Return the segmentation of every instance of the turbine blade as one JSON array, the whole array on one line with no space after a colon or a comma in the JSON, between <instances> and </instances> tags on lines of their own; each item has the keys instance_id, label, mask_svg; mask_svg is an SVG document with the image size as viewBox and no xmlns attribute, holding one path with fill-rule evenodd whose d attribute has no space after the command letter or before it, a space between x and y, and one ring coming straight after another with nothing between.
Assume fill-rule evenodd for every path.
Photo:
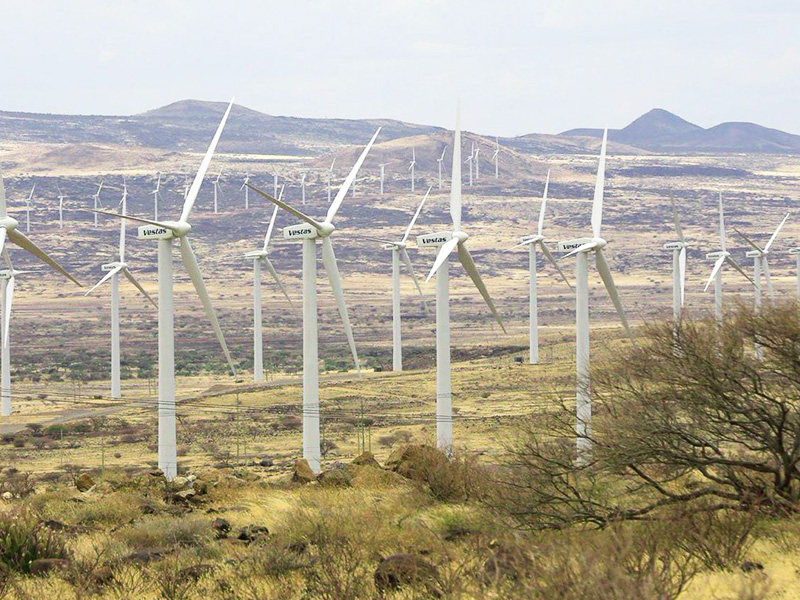
<instances>
[{"instance_id":1,"label":"turbine blade","mask_svg":"<svg viewBox=\"0 0 800 600\"><path fill-rule=\"evenodd\" d=\"M428 307L418 279L413 268L410 258L405 248L401 248L403 249L399 250L401 259L404 263L417 289L422 302L427 313L428 311Z\"/></svg>"},{"instance_id":2,"label":"turbine blade","mask_svg":"<svg viewBox=\"0 0 800 600\"><path fill-rule=\"evenodd\" d=\"M531 238L531 239L526 240L519 243L506 250L506 251L510 251L521 247L530 245L530 244L535 242L535 238Z\"/></svg>"},{"instance_id":3,"label":"turbine blade","mask_svg":"<svg viewBox=\"0 0 800 600\"><path fill-rule=\"evenodd\" d=\"M504 333L507 333L505 327L473 260L464 243L458 245L458 256L461 263L477 288Z\"/></svg>"},{"instance_id":4,"label":"turbine blade","mask_svg":"<svg viewBox=\"0 0 800 600\"><path fill-rule=\"evenodd\" d=\"M589 242L580 246L572 251L560 258L565 259L577 254L578 253L586 251L595 248L596 244L595 242Z\"/></svg>"},{"instance_id":5,"label":"turbine blade","mask_svg":"<svg viewBox=\"0 0 800 600\"><path fill-rule=\"evenodd\" d=\"M461 138L460 115L460 100L457 106L456 122L454 134L454 142L452 166L451 195L450 193L450 210L452 222L456 231L460 231L462 211L461 200L462 185L461 178Z\"/></svg>"},{"instance_id":6,"label":"turbine blade","mask_svg":"<svg viewBox=\"0 0 800 600\"><path fill-rule=\"evenodd\" d=\"M774 300L774 289L772 284L770 271L766 255L762 257L763 265L763 269L767 285L768 292L771 300Z\"/></svg>"},{"instance_id":7,"label":"turbine blade","mask_svg":"<svg viewBox=\"0 0 800 600\"><path fill-rule=\"evenodd\" d=\"M546 257L557 270L563 279L570 289L573 289L573 287L569 281L565 274L558 264L554 257L550 251L546 246L542 240L540 246L543 252Z\"/></svg>"},{"instance_id":8,"label":"turbine blade","mask_svg":"<svg viewBox=\"0 0 800 600\"><path fill-rule=\"evenodd\" d=\"M124 215L116 212L88 209L82 211L84 212L95 213L126 220L130 220L132 221L164 228L174 231L176 231L172 224L167 223L143 218L130 215Z\"/></svg>"},{"instance_id":9,"label":"turbine blade","mask_svg":"<svg viewBox=\"0 0 800 600\"><path fill-rule=\"evenodd\" d=\"M722 265L725 261L725 255L721 255L716 261L706 285L704 288L704 292L706 291L713 281Z\"/></svg>"},{"instance_id":10,"label":"turbine blade","mask_svg":"<svg viewBox=\"0 0 800 600\"><path fill-rule=\"evenodd\" d=\"M152 298L128 269L124 268L122 272L125 276L157 309L158 306L154 299Z\"/></svg>"},{"instance_id":11,"label":"turbine blade","mask_svg":"<svg viewBox=\"0 0 800 600\"><path fill-rule=\"evenodd\" d=\"M735 227L733 227L734 231L741 237L751 246L756 250L760 252L764 251L756 244L744 234Z\"/></svg>"},{"instance_id":12,"label":"turbine blade","mask_svg":"<svg viewBox=\"0 0 800 600\"><path fill-rule=\"evenodd\" d=\"M279 287L281 291L286 298L292 308L295 308L290 298L284 285L278 275L273 265L270 260L264 256L263 261L268 271L275 281Z\"/></svg>"},{"instance_id":13,"label":"turbine blade","mask_svg":"<svg viewBox=\"0 0 800 600\"><path fill-rule=\"evenodd\" d=\"M332 244L329 237L324 237L322 241L322 256L323 262L337 305L339 312L343 322L345 332L354 362L357 369L360 374L360 365L355 344L341 283L341 277L338 268Z\"/></svg>"},{"instance_id":14,"label":"turbine blade","mask_svg":"<svg viewBox=\"0 0 800 600\"><path fill-rule=\"evenodd\" d=\"M274 226L276 219L279 206L276 204L274 207L273 213L270 220L266 234L263 247L263 251L266 252L271 236Z\"/></svg>"},{"instance_id":15,"label":"turbine blade","mask_svg":"<svg viewBox=\"0 0 800 600\"><path fill-rule=\"evenodd\" d=\"M594 194L591 222L594 237L599 238L601 231L603 207L604 183L607 141L607 128L605 128L603 136Z\"/></svg>"},{"instance_id":16,"label":"turbine blade","mask_svg":"<svg viewBox=\"0 0 800 600\"><path fill-rule=\"evenodd\" d=\"M672 207L673 216L676 232L680 241L685 243L685 240L681 225L678 216L676 205L673 196L671 196L670 199Z\"/></svg>"},{"instance_id":17,"label":"turbine blade","mask_svg":"<svg viewBox=\"0 0 800 600\"><path fill-rule=\"evenodd\" d=\"M380 126L364 149L337 193L329 208L325 221L327 223L331 223L339 209L348 191L356 177L358 172L381 130Z\"/></svg>"},{"instance_id":18,"label":"turbine blade","mask_svg":"<svg viewBox=\"0 0 800 600\"><path fill-rule=\"evenodd\" d=\"M0 218L5 218L7 215L7 205L5 189L2 172L0 168Z\"/></svg>"},{"instance_id":19,"label":"turbine blade","mask_svg":"<svg viewBox=\"0 0 800 600\"><path fill-rule=\"evenodd\" d=\"M456 248L458 244L458 238L452 238L446 242L441 246L434 263L426 279L426 284L438 270L446 259Z\"/></svg>"},{"instance_id":20,"label":"turbine blade","mask_svg":"<svg viewBox=\"0 0 800 600\"><path fill-rule=\"evenodd\" d=\"M122 265L119 265L105 274L97 284L87 291L83 296L88 296L96 289L111 278L114 275L118 273L123 269Z\"/></svg>"},{"instance_id":21,"label":"turbine blade","mask_svg":"<svg viewBox=\"0 0 800 600\"><path fill-rule=\"evenodd\" d=\"M205 311L210 320L216 336L234 376L236 373L231 357L215 312L213 307L204 282L194 253L188 238L185 236L180 239L180 249L183 262L191 279Z\"/></svg>"},{"instance_id":22,"label":"turbine blade","mask_svg":"<svg viewBox=\"0 0 800 600\"><path fill-rule=\"evenodd\" d=\"M83 285L62 267L53 259L37 246L26 236L18 230L14 229L15 230L7 231L8 239L15 244L41 260L52 267L57 271L81 287Z\"/></svg>"},{"instance_id":23,"label":"turbine blade","mask_svg":"<svg viewBox=\"0 0 800 600\"><path fill-rule=\"evenodd\" d=\"M3 337L2 344L3 348L7 348L9 344L10 321L13 298L15 277L11 276L9 279L6 292L5 304L3 307Z\"/></svg>"},{"instance_id":24,"label":"turbine blade","mask_svg":"<svg viewBox=\"0 0 800 600\"><path fill-rule=\"evenodd\" d=\"M321 230L322 224L298 210L292 207L281 200L275 198L258 188L248 183L247 187L265 198L274 204L282 208L302 221L307 223L319 231Z\"/></svg>"},{"instance_id":25,"label":"turbine blade","mask_svg":"<svg viewBox=\"0 0 800 600\"><path fill-rule=\"evenodd\" d=\"M742 268L736 261L729 256L725 256L725 262L729 263L732 266L737 270L756 287L759 287L754 281Z\"/></svg>"},{"instance_id":26,"label":"turbine blade","mask_svg":"<svg viewBox=\"0 0 800 600\"><path fill-rule=\"evenodd\" d=\"M179 221L187 221L196 199L211 161L225 125L232 108L234 100L232 99L226 110L197 172L188 194L186 197L181 215Z\"/></svg>"},{"instance_id":27,"label":"turbine blade","mask_svg":"<svg viewBox=\"0 0 800 600\"><path fill-rule=\"evenodd\" d=\"M546 205L549 184L550 170L548 170L546 180L544 191L541 204L539 217L538 224L538 233L540 236L542 235Z\"/></svg>"},{"instance_id":28,"label":"turbine blade","mask_svg":"<svg viewBox=\"0 0 800 600\"><path fill-rule=\"evenodd\" d=\"M765 251L768 251L770 247L774 241L788 218L790 214L788 211L784 218L774 232L765 247Z\"/></svg>"},{"instance_id":29,"label":"turbine blade","mask_svg":"<svg viewBox=\"0 0 800 600\"><path fill-rule=\"evenodd\" d=\"M613 279L611 271L605 259L602 249L597 249L595 253L596 263L598 271L609 295L615 307L625 329L628 337L632 338L632 336L623 306Z\"/></svg>"},{"instance_id":30,"label":"turbine blade","mask_svg":"<svg viewBox=\"0 0 800 600\"><path fill-rule=\"evenodd\" d=\"M0 255L4 253L5 248L5 244L7 236L7 231L5 227L0 227Z\"/></svg>"},{"instance_id":31,"label":"turbine blade","mask_svg":"<svg viewBox=\"0 0 800 600\"><path fill-rule=\"evenodd\" d=\"M408 238L413 227L420 213L422 208L426 201L433 186L429 186L411 221L409 224L401 241L401 243L405 243Z\"/></svg>"},{"instance_id":32,"label":"turbine blade","mask_svg":"<svg viewBox=\"0 0 800 600\"><path fill-rule=\"evenodd\" d=\"M680 249L679 258L679 270L681 302L681 307L683 307L685 298L685 288L686 266L686 248L684 247Z\"/></svg>"}]
</instances>

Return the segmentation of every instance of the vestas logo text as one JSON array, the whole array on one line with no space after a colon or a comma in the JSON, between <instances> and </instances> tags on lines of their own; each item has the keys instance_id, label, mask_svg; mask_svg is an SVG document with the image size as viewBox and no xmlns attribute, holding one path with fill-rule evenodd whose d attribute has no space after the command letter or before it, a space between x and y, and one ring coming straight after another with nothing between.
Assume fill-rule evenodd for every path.
<instances>
[{"instance_id":1,"label":"vestas logo text","mask_svg":"<svg viewBox=\"0 0 800 600\"><path fill-rule=\"evenodd\" d=\"M312 229L310 228L306 228L302 229L298 229L288 230L288 235L291 237L299 235L307 235L312 233Z\"/></svg>"},{"instance_id":2,"label":"vestas logo text","mask_svg":"<svg viewBox=\"0 0 800 600\"><path fill-rule=\"evenodd\" d=\"M578 248L584 244L581 243L575 243L571 244L562 244L561 248L564 250L572 250Z\"/></svg>"},{"instance_id":3,"label":"vestas logo text","mask_svg":"<svg viewBox=\"0 0 800 600\"><path fill-rule=\"evenodd\" d=\"M151 229L143 229L142 232L143 235L162 235L167 233L167 229L163 228L155 228Z\"/></svg>"},{"instance_id":4,"label":"vestas logo text","mask_svg":"<svg viewBox=\"0 0 800 600\"><path fill-rule=\"evenodd\" d=\"M442 243L446 242L450 239L449 238L442 236L439 236L435 237L429 237L421 238L423 243Z\"/></svg>"}]
</instances>

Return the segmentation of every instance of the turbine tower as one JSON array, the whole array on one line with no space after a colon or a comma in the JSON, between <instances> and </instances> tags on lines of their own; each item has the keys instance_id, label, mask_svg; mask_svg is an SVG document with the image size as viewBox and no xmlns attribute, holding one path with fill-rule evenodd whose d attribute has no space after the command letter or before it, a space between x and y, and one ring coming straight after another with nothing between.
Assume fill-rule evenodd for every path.
<instances>
[{"instance_id":1,"label":"turbine tower","mask_svg":"<svg viewBox=\"0 0 800 600\"><path fill-rule=\"evenodd\" d=\"M387 163L383 163L379 165L380 169L380 195L384 195L384 185L385 171L385 167Z\"/></svg>"},{"instance_id":2,"label":"turbine tower","mask_svg":"<svg viewBox=\"0 0 800 600\"><path fill-rule=\"evenodd\" d=\"M26 201L26 233L30 232L30 213L32 209L33 197L35 190L36 185L34 184L31 189Z\"/></svg>"},{"instance_id":3,"label":"turbine tower","mask_svg":"<svg viewBox=\"0 0 800 600\"><path fill-rule=\"evenodd\" d=\"M129 269L125 261L126 224L125 219L120 219L119 248L119 260L102 265L102 270L107 272L94 287L84 294L87 296L107 281L111 280L111 398L116 399L121 398L120 336L119 291L119 274L123 274L157 309L157 304L136 279ZM124 183L124 190L120 208L122 217L127 216L127 188Z\"/></svg>"},{"instance_id":4,"label":"turbine tower","mask_svg":"<svg viewBox=\"0 0 800 600\"><path fill-rule=\"evenodd\" d=\"M461 149L460 104L457 111L454 135L452 178L450 201L450 212L452 220L453 230L449 232L417 236L417 242L420 247L438 247L438 253L426 281L436 274L436 399L437 447L448 453L452 450L453 439L452 424L452 395L450 359L449 269L449 255L456 251L459 260L504 332L504 326L465 243L469 236L461 230L462 209L461 204Z\"/></svg>"},{"instance_id":5,"label":"turbine tower","mask_svg":"<svg viewBox=\"0 0 800 600\"><path fill-rule=\"evenodd\" d=\"M325 219L322 223L253 186L252 189L304 222L283 229L284 239L303 239L303 453L314 473L319 473L321 468L319 388L318 383L319 375L316 282L316 241L321 237L323 262L335 298L356 368L360 371L360 366L341 284L341 280L330 236L335 230L333 220L380 130L379 128L361 154L330 205Z\"/></svg>"},{"instance_id":6,"label":"turbine tower","mask_svg":"<svg viewBox=\"0 0 800 600\"><path fill-rule=\"evenodd\" d=\"M104 184L102 179L100 184L99 184L97 192L93 196L93 210L97 212L102 205L100 201L100 194ZM94 212L93 218L94 220L94 226L97 227L98 225L98 213Z\"/></svg>"},{"instance_id":7,"label":"turbine tower","mask_svg":"<svg viewBox=\"0 0 800 600\"><path fill-rule=\"evenodd\" d=\"M159 361L158 378L158 461L159 467L168 481L173 480L177 473L174 349L173 270L172 251L174 239L179 239L182 261L198 294L231 370L235 375L235 369L188 236L191 228L188 220L233 104L233 99L225 112L197 173L186 196L181 214L177 221L155 221L103 211L104 214L144 223L138 230L138 239L158 240L158 282L159 286L158 311L159 315L158 332Z\"/></svg>"},{"instance_id":8,"label":"turbine tower","mask_svg":"<svg viewBox=\"0 0 800 600\"><path fill-rule=\"evenodd\" d=\"M417 219L427 199L432 187L429 187L426 193L407 227L401 240L397 242L382 240L373 240L380 242L385 250L392 250L392 270L393 294L392 301L393 319L392 323L393 339L393 371L402 371L402 346L400 292L400 263L402 259L414 283L427 313L427 305L407 251L407 241Z\"/></svg>"},{"instance_id":9,"label":"turbine tower","mask_svg":"<svg viewBox=\"0 0 800 600\"><path fill-rule=\"evenodd\" d=\"M706 254L706 258L710 260L716 260L708 281L703 291L707 291L713 280L714 283L715 301L715 318L717 322L721 322L723 317L722 306L722 284L721 271L723 264L727 263L737 270L749 280L754 285L755 283L730 255L726 248L726 238L722 196L721 191L719 194L719 224L720 246L721 250Z\"/></svg>"},{"instance_id":10,"label":"turbine tower","mask_svg":"<svg viewBox=\"0 0 800 600\"><path fill-rule=\"evenodd\" d=\"M161 181L161 175L159 172L157 175L157 181L155 189L151 193L153 194L154 204L154 220L158 220L158 205L159 197L161 197L160 189ZM95 219L98 217L95 213ZM97 206L95 206L95 210L97 210Z\"/></svg>"},{"instance_id":11,"label":"turbine tower","mask_svg":"<svg viewBox=\"0 0 800 600\"><path fill-rule=\"evenodd\" d=\"M265 266L292 307L292 303L283 284L279 278L275 269L268 257L268 248L276 218L278 209L276 205L269 223L262 250L247 252L244 257L253 260L254 290L253 298L254 316L254 383L264 383L263 354L262 312L261 289L261 266ZM279 199L282 198L284 189L282 186Z\"/></svg>"},{"instance_id":12,"label":"turbine tower","mask_svg":"<svg viewBox=\"0 0 800 600\"><path fill-rule=\"evenodd\" d=\"M331 165L327 173L327 188L328 202L330 205L332 196L331 195L331 184L333 173L333 169L335 164L336 158L334 157L332 161Z\"/></svg>"},{"instance_id":13,"label":"turbine tower","mask_svg":"<svg viewBox=\"0 0 800 600\"><path fill-rule=\"evenodd\" d=\"M250 179L249 177L249 173L246 173L243 183L239 191L244 190L245 208L249 210L249 183Z\"/></svg>"},{"instance_id":14,"label":"turbine tower","mask_svg":"<svg viewBox=\"0 0 800 600\"><path fill-rule=\"evenodd\" d=\"M571 285L550 251L545 244L545 238L543 234L543 228L549 182L550 171L548 171L541 204L539 214L537 234L524 236L519 243L510 249L514 249L528 245L529 251L529 301L530 305L529 312L529 364L539 364L538 320L538 291L537 258L536 245L540 247L545 257L552 263L571 290Z\"/></svg>"},{"instance_id":15,"label":"turbine tower","mask_svg":"<svg viewBox=\"0 0 800 600\"><path fill-rule=\"evenodd\" d=\"M59 205L58 212L59 210L59 228L63 230L63 204L65 197L59 186L57 185Z\"/></svg>"},{"instance_id":16,"label":"turbine tower","mask_svg":"<svg viewBox=\"0 0 800 600\"><path fill-rule=\"evenodd\" d=\"M221 176L222 170L220 170L213 183L214 189L214 214L218 214L218 197L221 196L221 187L219 182Z\"/></svg>"},{"instance_id":17,"label":"turbine tower","mask_svg":"<svg viewBox=\"0 0 800 600\"><path fill-rule=\"evenodd\" d=\"M442 188L442 172L443 162L447 148L447 145L444 146L441 156L437 159L438 167L438 189L441 190Z\"/></svg>"},{"instance_id":18,"label":"turbine tower","mask_svg":"<svg viewBox=\"0 0 800 600\"><path fill-rule=\"evenodd\" d=\"M797 299L800 303L800 247L794 247L789 250L788 253L795 256L797 273Z\"/></svg>"},{"instance_id":19,"label":"turbine tower","mask_svg":"<svg viewBox=\"0 0 800 600\"><path fill-rule=\"evenodd\" d=\"M415 149L416 148L412 147L412 159L409 165L409 170L411 174L411 192L413 193L415 190L415 166L416 162L415 157Z\"/></svg>"},{"instance_id":20,"label":"turbine tower","mask_svg":"<svg viewBox=\"0 0 800 600\"><path fill-rule=\"evenodd\" d=\"M8 269L0 272L3 316L2 314L2 349L0 353L0 415L8 416L12 413L11 399L10 356L9 335L15 276L24 272L14 270L8 252L7 242L11 242L53 268L81 287L79 282L47 254L36 245L24 234L19 231L19 221L7 215L7 205L2 170L0 170L0 254L5 259Z\"/></svg>"},{"instance_id":21,"label":"turbine tower","mask_svg":"<svg viewBox=\"0 0 800 600\"><path fill-rule=\"evenodd\" d=\"M685 300L685 284L687 243L684 236L680 222L678 217L676 205L673 197L671 199L673 218L676 234L679 241L664 244L663 249L672 252L673 260L673 318L676 325L680 320Z\"/></svg>"},{"instance_id":22,"label":"turbine tower","mask_svg":"<svg viewBox=\"0 0 800 600\"><path fill-rule=\"evenodd\" d=\"M499 180L499 152L500 148L499 144L499 140L496 136L496 148L494 152L492 157L494 162L495 168L495 178Z\"/></svg>"},{"instance_id":23,"label":"turbine tower","mask_svg":"<svg viewBox=\"0 0 800 600\"><path fill-rule=\"evenodd\" d=\"M479 149L479 144L476 144L474 148L474 157L475 179L476 183L479 179L479 153L480 147Z\"/></svg>"},{"instance_id":24,"label":"turbine tower","mask_svg":"<svg viewBox=\"0 0 800 600\"><path fill-rule=\"evenodd\" d=\"M273 196L277 198L279 193L278 186L278 175L275 171L275 173L273 173Z\"/></svg>"},{"instance_id":25,"label":"turbine tower","mask_svg":"<svg viewBox=\"0 0 800 600\"><path fill-rule=\"evenodd\" d=\"M306 205L306 183L305 185L307 173L303 173L301 176L301 198L302 205Z\"/></svg>"},{"instance_id":26,"label":"turbine tower","mask_svg":"<svg viewBox=\"0 0 800 600\"><path fill-rule=\"evenodd\" d=\"M601 237L607 136L607 127L603 135L594 194L591 219L592 237L575 239L559 243L559 250L568 252L564 258L576 255L576 356L577 378L576 409L576 429L578 458L579 462L584 461L591 449L591 415L589 345L590 332L589 327L588 254L594 252L596 266L605 287L615 307L627 334L631 335L626 316L611 272L602 250L608 243Z\"/></svg>"}]
</instances>

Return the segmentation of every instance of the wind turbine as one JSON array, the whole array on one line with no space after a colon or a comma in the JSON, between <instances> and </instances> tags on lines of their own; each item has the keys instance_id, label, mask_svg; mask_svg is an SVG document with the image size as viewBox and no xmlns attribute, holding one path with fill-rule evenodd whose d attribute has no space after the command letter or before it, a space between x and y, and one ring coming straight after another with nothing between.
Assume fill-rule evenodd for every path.
<instances>
[{"instance_id":1,"label":"wind turbine","mask_svg":"<svg viewBox=\"0 0 800 600\"><path fill-rule=\"evenodd\" d=\"M93 205L94 211L97 211L102 205L100 201L100 194L104 184L102 179L100 184L99 184L97 192L93 196ZM93 214L94 222L94 226L97 227L98 223L98 213L96 212Z\"/></svg>"},{"instance_id":2,"label":"wind turbine","mask_svg":"<svg viewBox=\"0 0 800 600\"><path fill-rule=\"evenodd\" d=\"M411 192L413 193L415 190L415 166L416 162L415 157L415 149L416 148L412 147L412 159L409 165L409 170L411 174Z\"/></svg>"},{"instance_id":3,"label":"wind turbine","mask_svg":"<svg viewBox=\"0 0 800 600\"><path fill-rule=\"evenodd\" d=\"M393 371L402 371L402 343L400 297L400 261L402 260L413 280L426 311L427 307L423 294L406 249L406 243L417 219L433 187L429 187L400 241L396 242L381 240L374 240L383 244L383 249L392 250L392 264L393 298L392 302L393 316L392 326L393 336Z\"/></svg>"},{"instance_id":4,"label":"wind turbine","mask_svg":"<svg viewBox=\"0 0 800 600\"><path fill-rule=\"evenodd\" d=\"M537 257L536 246L541 247L543 254L553 265L570 288L573 289L566 276L545 244L545 239L543 233L543 228L549 182L550 171L548 170L545 186L539 213L537 233L523 237L520 243L511 248L514 249L528 245L529 251L529 301L530 305L529 312L529 360L530 364L539 364L538 324Z\"/></svg>"},{"instance_id":5,"label":"wind turbine","mask_svg":"<svg viewBox=\"0 0 800 600\"><path fill-rule=\"evenodd\" d=\"M474 142L473 144L470 153L468 157L465 161L469 166L469 186L472 187L473 185L473 170L474 148Z\"/></svg>"},{"instance_id":6,"label":"wind turbine","mask_svg":"<svg viewBox=\"0 0 800 600\"><path fill-rule=\"evenodd\" d=\"M243 183L239 191L244 190L245 204L245 208L249 210L249 182L250 180L249 175L247 172Z\"/></svg>"},{"instance_id":7,"label":"wind turbine","mask_svg":"<svg viewBox=\"0 0 800 600\"><path fill-rule=\"evenodd\" d=\"M712 260L716 260L708 281L703 291L707 291L713 280L714 283L715 301L715 318L717 322L721 322L723 316L722 309L722 286L721 269L724 263L728 263L742 274L752 283L758 287L754 282L730 255L726 248L726 239L723 207L722 194L720 191L719 196L719 224L720 246L721 250L706 254L706 258Z\"/></svg>"},{"instance_id":8,"label":"wind turbine","mask_svg":"<svg viewBox=\"0 0 800 600\"><path fill-rule=\"evenodd\" d=\"M678 216L674 198L671 199L673 218L676 234L679 241L664 243L663 250L672 251L673 259L673 318L676 326L680 319L685 300L685 284L687 243L684 236Z\"/></svg>"},{"instance_id":9,"label":"wind turbine","mask_svg":"<svg viewBox=\"0 0 800 600\"><path fill-rule=\"evenodd\" d=\"M385 171L385 167L387 163L383 163L379 165L380 169L380 195L384 195L384 183Z\"/></svg>"},{"instance_id":10,"label":"wind turbine","mask_svg":"<svg viewBox=\"0 0 800 600\"><path fill-rule=\"evenodd\" d=\"M161 175L159 172L157 175L157 183L155 188L152 193L154 198L154 220L158 220L158 200L161 195L160 191L161 179ZM95 210L97 210L97 206L95 206ZM95 221L97 217L95 213Z\"/></svg>"},{"instance_id":11,"label":"wind turbine","mask_svg":"<svg viewBox=\"0 0 800 600\"><path fill-rule=\"evenodd\" d=\"M120 221L119 248L119 260L102 265L102 270L107 272L94 287L84 294L87 296L104 283L109 280L111 281L111 398L116 399L121 398L120 338L119 289L119 274L123 274L157 309L157 304L136 279L129 269L125 261L126 223L123 217ZM123 197L120 206L120 215L124 217L127 213L127 187L124 183Z\"/></svg>"},{"instance_id":12,"label":"wind turbine","mask_svg":"<svg viewBox=\"0 0 800 600\"><path fill-rule=\"evenodd\" d=\"M293 306L285 288L268 256L268 249L279 206L275 205L266 234L262 250L247 252L245 258L252 259L254 280L253 288L254 326L254 382L259 383L264 382L263 353L262 312L261 289L261 266L265 266L279 287L291 306ZM282 186L278 200L282 198L284 189Z\"/></svg>"},{"instance_id":13,"label":"wind turbine","mask_svg":"<svg viewBox=\"0 0 800 600\"><path fill-rule=\"evenodd\" d=\"M451 232L440 233L418 236L417 240L419 247L438 247L437 255L426 282L436 275L436 399L437 446L449 454L453 443L452 420L452 394L450 360L449 270L449 255L456 251L459 260L484 299L495 318L505 333L504 326L465 243L469 236L461 230L462 209L461 204L461 149L460 104L457 110L454 138L452 177L450 200L450 211L453 227Z\"/></svg>"},{"instance_id":14,"label":"wind turbine","mask_svg":"<svg viewBox=\"0 0 800 600\"><path fill-rule=\"evenodd\" d=\"M307 174L303 173L301 176L301 185L302 205L306 204L306 189L305 183Z\"/></svg>"},{"instance_id":15,"label":"wind turbine","mask_svg":"<svg viewBox=\"0 0 800 600\"><path fill-rule=\"evenodd\" d=\"M222 171L220 170L213 183L214 187L214 214L218 214L218 196L221 196L221 187L219 183Z\"/></svg>"},{"instance_id":16,"label":"wind turbine","mask_svg":"<svg viewBox=\"0 0 800 600\"><path fill-rule=\"evenodd\" d=\"M341 284L341 280L330 236L335 230L333 220L380 130L379 128L361 154L330 205L325 220L320 222L253 186L252 189L304 222L283 229L284 239L303 239L303 453L314 473L319 473L321 459L320 432L318 338L316 282L316 240L322 238L322 258L344 327L347 339L356 368L361 371Z\"/></svg>"},{"instance_id":17,"label":"wind turbine","mask_svg":"<svg viewBox=\"0 0 800 600\"><path fill-rule=\"evenodd\" d=\"M438 167L438 189L441 190L442 188L442 169L444 157L447 149L447 145L446 144L439 159L437 159Z\"/></svg>"},{"instance_id":18,"label":"wind turbine","mask_svg":"<svg viewBox=\"0 0 800 600\"><path fill-rule=\"evenodd\" d=\"M333 170L335 163L336 159L335 156L327 173L327 187L328 203L331 204L331 183L333 174Z\"/></svg>"},{"instance_id":19,"label":"wind turbine","mask_svg":"<svg viewBox=\"0 0 800 600\"><path fill-rule=\"evenodd\" d=\"M36 245L24 234L19 231L19 221L7 215L7 204L2 173L0 169L0 253L5 259L8 269L0 273L2 301L2 351L0 351L0 415L8 416L12 413L11 400L10 357L9 335L11 310L12 306L15 276L24 272L14 270L11 263L6 242L11 242L50 266L75 283L80 286L79 282L47 254Z\"/></svg>"},{"instance_id":20,"label":"wind turbine","mask_svg":"<svg viewBox=\"0 0 800 600\"><path fill-rule=\"evenodd\" d=\"M278 187L278 175L275 171L275 173L273 173L273 195L274 197L278 197L279 192Z\"/></svg>"},{"instance_id":21,"label":"wind turbine","mask_svg":"<svg viewBox=\"0 0 800 600\"><path fill-rule=\"evenodd\" d=\"M26 201L26 233L30 231L30 214L32 207L33 197L36 185L34 184L31 189Z\"/></svg>"},{"instance_id":22,"label":"wind turbine","mask_svg":"<svg viewBox=\"0 0 800 600\"><path fill-rule=\"evenodd\" d=\"M478 158L479 152L479 144L475 144L474 155L475 177L475 178L476 183L479 179L479 156Z\"/></svg>"},{"instance_id":23,"label":"wind turbine","mask_svg":"<svg viewBox=\"0 0 800 600\"><path fill-rule=\"evenodd\" d=\"M578 460L583 461L591 449L591 416L589 347L588 256L593 251L597 269L622 323L629 336L631 335L626 316L611 272L602 250L608 244L601 236L601 229L603 209L604 181L607 139L607 128L603 135L591 215L592 237L575 239L559 243L559 250L568 252L564 258L576 255L576 364L577 370L576 417L576 425Z\"/></svg>"},{"instance_id":24,"label":"wind turbine","mask_svg":"<svg viewBox=\"0 0 800 600\"><path fill-rule=\"evenodd\" d=\"M65 197L59 186L57 185L59 205L58 212L59 210L59 228L63 229L63 204Z\"/></svg>"},{"instance_id":25,"label":"wind turbine","mask_svg":"<svg viewBox=\"0 0 800 600\"><path fill-rule=\"evenodd\" d=\"M499 151L500 149L499 144L499 140L496 136L496 148L493 154L492 158L494 162L495 166L495 178L499 180Z\"/></svg>"},{"instance_id":26,"label":"wind turbine","mask_svg":"<svg viewBox=\"0 0 800 600\"><path fill-rule=\"evenodd\" d=\"M159 467L168 481L174 479L177 473L174 349L173 270L172 251L174 238L179 240L182 261L198 294L231 370L235 374L234 366L188 237L191 227L188 220L233 104L233 99L224 114L185 199L181 214L177 221L156 221L130 216L123 216L105 211L101 213L146 224L138 228L138 239L158 240L158 282L159 286L158 307L159 318L158 327L159 363L158 402L159 422L158 429L158 461Z\"/></svg>"}]
</instances>

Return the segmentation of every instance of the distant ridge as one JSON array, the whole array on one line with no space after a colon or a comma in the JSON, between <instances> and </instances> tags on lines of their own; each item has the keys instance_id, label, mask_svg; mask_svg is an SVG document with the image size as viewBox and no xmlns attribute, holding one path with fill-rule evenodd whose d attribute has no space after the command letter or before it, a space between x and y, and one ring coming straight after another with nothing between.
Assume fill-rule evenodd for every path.
<instances>
[{"instance_id":1,"label":"distant ridge","mask_svg":"<svg viewBox=\"0 0 800 600\"><path fill-rule=\"evenodd\" d=\"M705 129L663 109L657 108L644 114L622 129L609 130L609 140L650 151L657 152L671 151L676 152L756 153L800 153L800 136L746 122L727 122ZM579 128L566 131L558 135L569 137L601 137L602 129Z\"/></svg>"}]
</instances>

